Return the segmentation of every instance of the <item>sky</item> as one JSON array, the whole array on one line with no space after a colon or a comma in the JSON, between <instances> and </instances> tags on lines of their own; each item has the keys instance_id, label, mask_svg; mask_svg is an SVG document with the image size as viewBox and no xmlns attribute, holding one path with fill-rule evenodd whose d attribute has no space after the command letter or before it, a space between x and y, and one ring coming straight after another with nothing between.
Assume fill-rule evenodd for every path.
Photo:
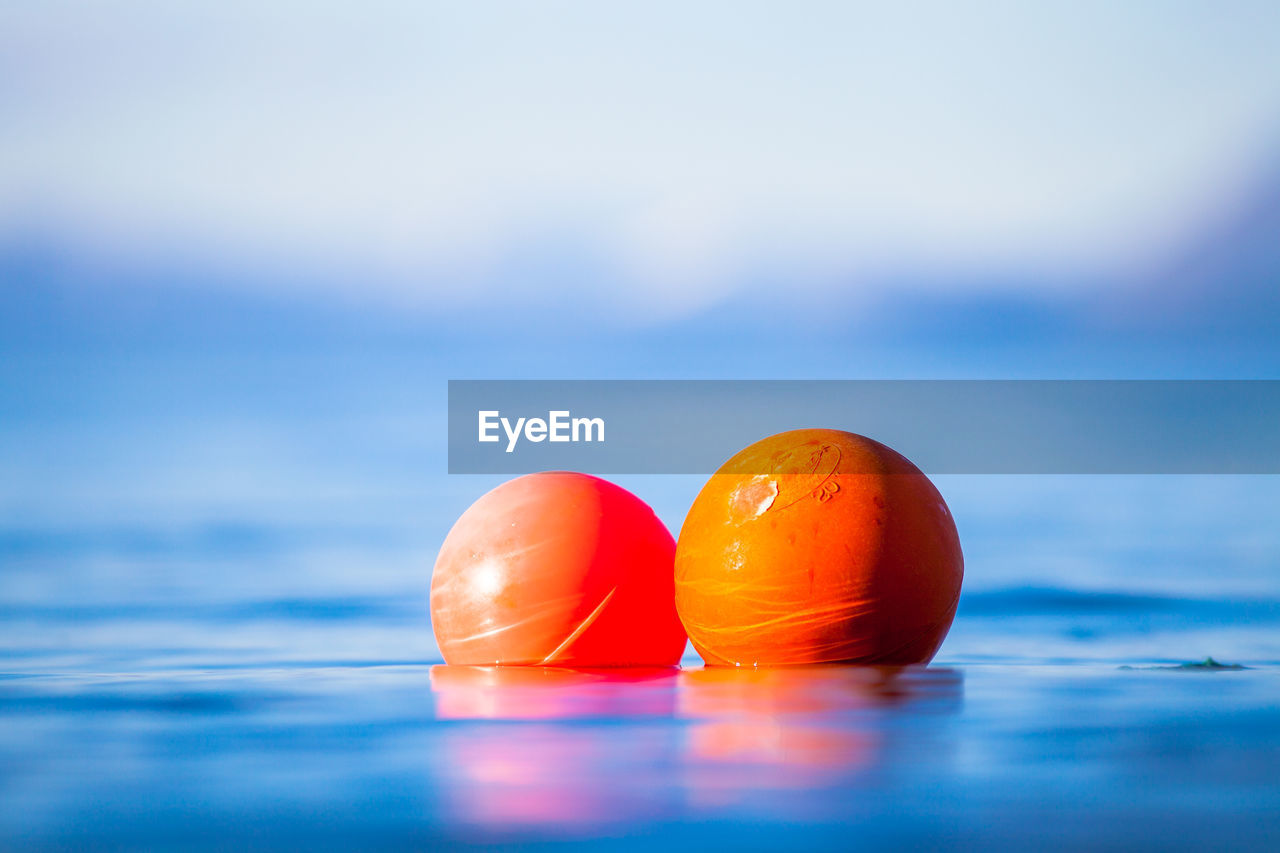
<instances>
[{"instance_id":1,"label":"sky","mask_svg":"<svg viewBox=\"0 0 1280 853\"><path fill-rule=\"evenodd\" d=\"M1260 177L1280 173L1280 7L1272 3L918 3L867 5L843 3L247 3L0 3L0 247L42 242L103 262L218 269L212 287L340 296L437 309L586 300L603 314L661 326L782 281L801 294L851 299L905 278L942 297L1009 290L1077 294L1157 268L1252 194Z\"/></svg>"},{"instance_id":2,"label":"sky","mask_svg":"<svg viewBox=\"0 0 1280 853\"><path fill-rule=\"evenodd\" d=\"M108 601L314 589L425 588L430 564L450 523L496 480L446 475L446 380L469 378L1122 378L1277 378L1280 362L1280 3L566 3L78 2L0 2L0 546L25 561L0 591L56 601L70 590ZM962 525L973 588L1043 584L1122 589L1275 590L1275 478L1026 478L953 478L940 485ZM627 479L675 531L701 483L693 477Z\"/></svg>"}]
</instances>

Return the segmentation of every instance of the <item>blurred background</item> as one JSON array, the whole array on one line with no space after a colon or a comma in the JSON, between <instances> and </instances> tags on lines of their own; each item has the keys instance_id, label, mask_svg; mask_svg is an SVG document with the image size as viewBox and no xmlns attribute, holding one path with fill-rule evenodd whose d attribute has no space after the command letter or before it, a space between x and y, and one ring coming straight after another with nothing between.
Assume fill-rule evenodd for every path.
<instances>
[{"instance_id":1,"label":"blurred background","mask_svg":"<svg viewBox=\"0 0 1280 853\"><path fill-rule=\"evenodd\" d=\"M593 675L439 669L426 602L434 555L456 516L501 478L446 475L446 380L472 378L1280 378L1280 5L1268 2L683 3L91 2L0 0L0 848L357 847L585 838L743 847L894 846L1009 848L1276 847L1276 670L1280 654L1280 478L1265 476L938 476L959 528L967 571L958 619L932 668L896 677L858 669ZM619 477L677 532L702 477ZM1252 671L1147 671L1212 657Z\"/></svg>"},{"instance_id":2,"label":"blurred background","mask_svg":"<svg viewBox=\"0 0 1280 853\"><path fill-rule=\"evenodd\" d=\"M425 601L434 553L455 517L497 479L445 476L445 381L450 378L1277 378L1280 365L1280 8L1270 3L800 4L247 3L2 3L0 10L0 645L12 670L435 660ZM1276 659L1280 483L1260 477L940 477L968 554L965 605L942 659ZM623 478L677 531L699 478Z\"/></svg>"}]
</instances>

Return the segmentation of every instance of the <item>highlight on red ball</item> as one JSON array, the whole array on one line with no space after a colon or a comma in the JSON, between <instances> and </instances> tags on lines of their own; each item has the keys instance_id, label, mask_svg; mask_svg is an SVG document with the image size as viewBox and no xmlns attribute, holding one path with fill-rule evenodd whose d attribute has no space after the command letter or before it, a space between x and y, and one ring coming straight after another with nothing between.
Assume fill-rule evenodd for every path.
<instances>
[{"instance_id":1,"label":"highlight on red ball","mask_svg":"<svg viewBox=\"0 0 1280 853\"><path fill-rule=\"evenodd\" d=\"M431 616L436 639L446 663L456 665L548 665L577 667L674 666L680 661L687 639L674 607L674 538L648 505L627 490L598 477L572 472L545 472L517 477L484 495L462 514L447 536L434 567L431 588Z\"/></svg>"}]
</instances>

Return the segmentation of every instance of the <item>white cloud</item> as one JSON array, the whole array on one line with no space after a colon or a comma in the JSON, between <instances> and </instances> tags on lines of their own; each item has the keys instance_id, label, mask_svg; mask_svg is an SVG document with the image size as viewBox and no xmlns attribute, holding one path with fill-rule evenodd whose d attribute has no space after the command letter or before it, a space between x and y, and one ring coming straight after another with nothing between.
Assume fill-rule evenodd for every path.
<instances>
[{"instance_id":1,"label":"white cloud","mask_svg":"<svg viewBox=\"0 0 1280 853\"><path fill-rule=\"evenodd\" d=\"M40 210L85 238L144 253L156 242L306 268L350 267L444 300L460 278L483 279L515 245L547 232L563 236L617 274L621 304L650 304L661 314L693 310L742 285L744 268L795 266L798 280L853 280L852 271L915 263L938 269L1114 265L1193 219L1280 114L1280 64L1271 35L1280 30L1280 8L1265 3L1208 11L1196 4L990 5L985 11L934 4L889 10L837 4L521 4L224 4L10 4L0 15L7 83L0 83L0 223L11 232ZM523 287L517 276L488 287Z\"/></svg>"}]
</instances>

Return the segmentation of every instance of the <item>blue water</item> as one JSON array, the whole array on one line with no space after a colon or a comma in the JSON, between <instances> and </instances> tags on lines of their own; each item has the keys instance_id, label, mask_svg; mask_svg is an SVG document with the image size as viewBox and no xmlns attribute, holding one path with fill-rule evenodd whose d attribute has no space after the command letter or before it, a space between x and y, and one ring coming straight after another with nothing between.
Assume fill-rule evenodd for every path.
<instances>
[{"instance_id":1,"label":"blue water","mask_svg":"<svg viewBox=\"0 0 1280 853\"><path fill-rule=\"evenodd\" d=\"M444 365L411 356L146 356L102 353L5 359L0 378L0 848L331 848L568 842L742 848L942 847L1277 848L1280 834L1280 477L938 477L966 548L966 587L955 626L932 667L894 672L851 668L749 672L704 671L691 653L683 670L625 673L441 669L426 613L430 565L452 520L498 479L444 475ZM674 531L701 483L700 477L625 477L618 481L649 501ZM1179 668L1210 656L1248 669Z\"/></svg>"}]
</instances>

